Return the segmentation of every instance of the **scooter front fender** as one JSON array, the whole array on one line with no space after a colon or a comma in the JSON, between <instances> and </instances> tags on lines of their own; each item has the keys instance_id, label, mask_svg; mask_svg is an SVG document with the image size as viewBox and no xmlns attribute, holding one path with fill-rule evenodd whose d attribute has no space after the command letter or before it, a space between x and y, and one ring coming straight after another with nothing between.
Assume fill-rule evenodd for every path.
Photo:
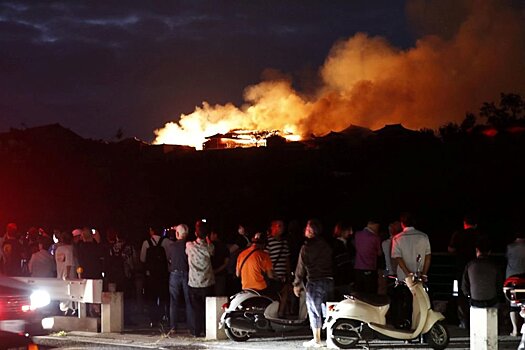
<instances>
[{"instance_id":1,"label":"scooter front fender","mask_svg":"<svg viewBox=\"0 0 525 350\"><path fill-rule=\"evenodd\" d=\"M429 309L425 323L425 324L422 330L422 334L424 334L430 331L430 330L436 322L444 320L445 318L442 313Z\"/></svg>"}]
</instances>

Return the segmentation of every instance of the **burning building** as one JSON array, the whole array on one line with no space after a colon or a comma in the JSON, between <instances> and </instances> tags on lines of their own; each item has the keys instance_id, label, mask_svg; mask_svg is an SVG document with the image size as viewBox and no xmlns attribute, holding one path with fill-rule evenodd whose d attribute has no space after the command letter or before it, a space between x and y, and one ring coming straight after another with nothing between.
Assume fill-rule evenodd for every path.
<instances>
[{"instance_id":1,"label":"burning building","mask_svg":"<svg viewBox=\"0 0 525 350\"><path fill-rule=\"evenodd\" d=\"M247 130L235 129L237 130L232 130L224 134L219 133L212 136L206 137L206 140L203 144L203 150L218 149L243 148L256 147L265 147L273 141L275 143L279 140L283 143L290 141L296 141L301 140L299 136L291 134L284 134L278 130L273 130L269 131L265 130Z\"/></svg>"}]
</instances>

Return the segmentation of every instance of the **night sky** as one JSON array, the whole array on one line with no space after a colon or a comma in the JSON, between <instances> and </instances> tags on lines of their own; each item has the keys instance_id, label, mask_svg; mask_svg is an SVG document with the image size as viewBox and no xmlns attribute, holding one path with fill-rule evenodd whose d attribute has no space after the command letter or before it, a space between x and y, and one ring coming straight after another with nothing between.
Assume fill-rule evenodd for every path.
<instances>
[{"instance_id":1,"label":"night sky","mask_svg":"<svg viewBox=\"0 0 525 350\"><path fill-rule=\"evenodd\" d=\"M467 15L466 6L478 1L366 1L215 1L6 1L0 0L0 131L48 124L57 122L86 138L114 141L117 130L122 129L124 137L137 137L149 142L155 138L153 131L170 121L177 121L180 115L190 113L204 101L214 104L242 104L244 89L273 75L285 75L296 91L307 93L317 90L319 83L319 70L335 43L346 40L361 32L371 37L381 36L393 47L402 51L414 47L418 38L434 34L444 40L452 38ZM501 1L507 6L515 7L523 19L523 1ZM518 90L501 81L494 91L501 90ZM479 98L495 95L491 92Z\"/></svg>"}]
</instances>

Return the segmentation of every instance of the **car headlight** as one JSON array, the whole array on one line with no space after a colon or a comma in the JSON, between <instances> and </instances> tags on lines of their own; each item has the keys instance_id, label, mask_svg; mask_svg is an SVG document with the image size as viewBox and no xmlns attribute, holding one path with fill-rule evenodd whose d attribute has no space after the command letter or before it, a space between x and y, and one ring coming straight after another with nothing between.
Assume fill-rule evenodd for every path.
<instances>
[{"instance_id":1,"label":"car headlight","mask_svg":"<svg viewBox=\"0 0 525 350\"><path fill-rule=\"evenodd\" d=\"M49 293L45 291L41 290L36 290L38 291L35 291L30 295L31 307L32 310L43 307L47 306L50 302L51 301Z\"/></svg>"}]
</instances>

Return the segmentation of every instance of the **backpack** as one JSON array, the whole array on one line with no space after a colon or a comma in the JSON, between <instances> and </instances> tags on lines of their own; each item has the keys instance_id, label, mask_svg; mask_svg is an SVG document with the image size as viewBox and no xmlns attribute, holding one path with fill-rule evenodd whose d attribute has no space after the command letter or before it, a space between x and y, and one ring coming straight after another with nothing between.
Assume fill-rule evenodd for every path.
<instances>
[{"instance_id":1,"label":"backpack","mask_svg":"<svg viewBox=\"0 0 525 350\"><path fill-rule=\"evenodd\" d=\"M161 237L156 245L153 240L149 237L147 240L149 246L146 252L146 261L145 263L146 271L149 271L150 275L160 275L167 274L167 269L168 263L165 250L162 246L162 242L165 237Z\"/></svg>"}]
</instances>

